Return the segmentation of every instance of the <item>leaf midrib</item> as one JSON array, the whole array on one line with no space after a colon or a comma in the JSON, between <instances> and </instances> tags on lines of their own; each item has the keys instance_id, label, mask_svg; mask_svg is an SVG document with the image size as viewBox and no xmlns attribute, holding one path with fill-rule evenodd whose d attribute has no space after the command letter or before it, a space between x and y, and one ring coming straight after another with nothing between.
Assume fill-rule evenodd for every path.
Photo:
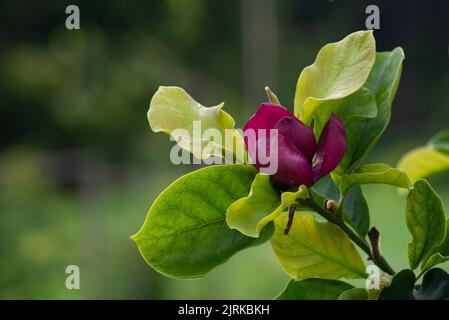
<instances>
[{"instance_id":1,"label":"leaf midrib","mask_svg":"<svg viewBox=\"0 0 449 320\"><path fill-rule=\"evenodd\" d=\"M225 218L221 218L213 220L198 225L183 229L178 230L175 232L168 234L160 236L150 237L141 237L136 241L147 240L155 240L169 237L173 236L192 231L200 229L207 226L222 222L223 223L225 222Z\"/></svg>"}]
</instances>

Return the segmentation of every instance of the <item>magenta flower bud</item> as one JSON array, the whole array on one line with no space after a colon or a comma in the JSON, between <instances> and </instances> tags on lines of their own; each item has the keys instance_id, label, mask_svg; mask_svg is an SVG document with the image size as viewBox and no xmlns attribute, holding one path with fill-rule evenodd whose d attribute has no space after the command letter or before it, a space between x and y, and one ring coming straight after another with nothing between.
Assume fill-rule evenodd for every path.
<instances>
[{"instance_id":1,"label":"magenta flower bud","mask_svg":"<svg viewBox=\"0 0 449 320\"><path fill-rule=\"evenodd\" d=\"M263 152L268 156L277 150L277 171L270 176L273 183L289 186L296 186L305 185L310 188L317 180L331 172L339 163L343 157L346 146L345 130L342 122L337 116L332 115L322 132L317 146L313 131L292 114L284 107L270 103L264 103L247 123L244 128L245 142L249 155L255 163L256 168L260 170L268 165L263 162L259 153ZM277 129L277 144L270 142L270 129ZM248 138L250 130L253 130L255 140ZM261 134L260 129L266 129L265 134Z\"/></svg>"}]
</instances>

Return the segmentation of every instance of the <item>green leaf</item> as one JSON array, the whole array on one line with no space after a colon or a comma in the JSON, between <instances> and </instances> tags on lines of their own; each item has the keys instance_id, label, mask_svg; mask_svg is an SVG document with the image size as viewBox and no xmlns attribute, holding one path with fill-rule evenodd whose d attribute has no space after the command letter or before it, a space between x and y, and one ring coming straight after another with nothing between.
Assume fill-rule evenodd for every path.
<instances>
[{"instance_id":1,"label":"green leaf","mask_svg":"<svg viewBox=\"0 0 449 320\"><path fill-rule=\"evenodd\" d=\"M256 174L256 170L252 166L238 165L223 165L207 167L188 174L178 179L162 192L153 204L141 229L132 239L136 242L142 255L149 265L158 271L168 276L180 278L195 278L202 277L214 267L224 262L239 250L262 243L271 235L269 228L260 239L248 238L237 231L229 229L226 224L225 217L227 208L238 199L248 194L251 184Z\"/></svg>"},{"instance_id":2,"label":"green leaf","mask_svg":"<svg viewBox=\"0 0 449 320\"><path fill-rule=\"evenodd\" d=\"M447 261L449 261L449 219L447 219L446 222L446 229L445 236L441 244L440 244L436 247L434 249L430 257L427 261L423 261L422 266L422 272L429 269L438 264L443 263Z\"/></svg>"},{"instance_id":3,"label":"green leaf","mask_svg":"<svg viewBox=\"0 0 449 320\"><path fill-rule=\"evenodd\" d=\"M188 93L181 88L177 87L167 87L161 86L151 99L150 107L148 113L148 119L151 129L155 132L163 132L169 134L178 144L182 148L192 153L197 159L206 159L214 155L219 156L223 155L224 150L233 151L238 148L243 148L243 138L234 128L235 123L233 118L229 114L222 110L224 103L208 108L203 106L192 98ZM216 129L220 132L222 140L226 138L226 129L233 129L233 145L226 146L223 141L216 141L202 134L208 129ZM194 120L200 127L195 130ZM238 160L243 161L240 156Z\"/></svg>"},{"instance_id":4,"label":"green leaf","mask_svg":"<svg viewBox=\"0 0 449 320\"><path fill-rule=\"evenodd\" d=\"M416 279L415 274L410 270L406 269L397 273L393 278L390 286L383 289L379 296L379 300L414 300L415 298L413 294L414 284Z\"/></svg>"},{"instance_id":5,"label":"green leaf","mask_svg":"<svg viewBox=\"0 0 449 320\"><path fill-rule=\"evenodd\" d=\"M362 163L366 156L372 149L379 139L388 125L391 117L391 107L400 79L402 67L402 63L404 59L404 53L401 48L397 48L390 52L381 52L377 53L375 63L367 80L364 85L375 97L377 108L377 116L374 118L368 118L363 121L362 128L357 129L358 135L360 138L357 144L357 147L352 153L351 165L347 171L352 173Z\"/></svg>"},{"instance_id":6,"label":"green leaf","mask_svg":"<svg viewBox=\"0 0 449 320\"><path fill-rule=\"evenodd\" d=\"M367 118L374 118L377 114L377 107L374 96L367 88L362 88L353 94L343 99L327 101L323 103L315 114L314 131L318 140L322 130L332 113L337 114L344 124L346 133L346 149L344 157L337 168L333 172L333 176L337 175L340 176L347 172L353 161L353 155L363 137L360 136L364 124Z\"/></svg>"},{"instance_id":7,"label":"green leaf","mask_svg":"<svg viewBox=\"0 0 449 320\"><path fill-rule=\"evenodd\" d=\"M301 213L295 215L292 226L287 236L283 233L288 220L288 214L284 213L275 220L275 233L271 241L272 247L279 261L286 272L294 279L302 279L312 277L318 277L330 279L338 279L343 277L350 278L365 278L366 276L364 264L358 252L346 234L340 228L333 224L328 222L319 222L315 220L313 214Z\"/></svg>"},{"instance_id":8,"label":"green leaf","mask_svg":"<svg viewBox=\"0 0 449 320\"><path fill-rule=\"evenodd\" d=\"M347 193L343 199L341 206L341 209L344 215L345 219L354 229L357 233L363 237L367 235L370 225L370 221L369 208L360 186L353 186Z\"/></svg>"},{"instance_id":9,"label":"green leaf","mask_svg":"<svg viewBox=\"0 0 449 320\"><path fill-rule=\"evenodd\" d=\"M422 267L422 271L424 272L428 270L434 266L445 262L449 261L449 255L444 255L438 252L430 256L425 263L423 261Z\"/></svg>"},{"instance_id":10,"label":"green leaf","mask_svg":"<svg viewBox=\"0 0 449 320\"><path fill-rule=\"evenodd\" d=\"M347 135L347 140L350 140L348 136L349 131L348 128L350 124L357 121L357 120L376 117L377 113L377 107L374 96L367 88L361 88L361 89L345 98L337 100L330 100L322 103L318 112L315 113L314 133L317 139L318 139L331 114L333 113L339 116L343 120Z\"/></svg>"},{"instance_id":11,"label":"green leaf","mask_svg":"<svg viewBox=\"0 0 449 320\"><path fill-rule=\"evenodd\" d=\"M429 256L433 251L434 248L442 242L445 234L445 216L442 201L426 180L418 180L414 185L407 198L406 211L406 222L408 229L412 235L412 241L408 246L409 263L412 270L417 268L421 261L426 261Z\"/></svg>"},{"instance_id":12,"label":"green leaf","mask_svg":"<svg viewBox=\"0 0 449 320\"><path fill-rule=\"evenodd\" d=\"M431 148L443 153L449 155L449 130L447 130L441 132L437 134L429 140L428 144L429 148Z\"/></svg>"},{"instance_id":13,"label":"green leaf","mask_svg":"<svg viewBox=\"0 0 449 320\"><path fill-rule=\"evenodd\" d=\"M295 203L297 199L303 198L308 195L308 189L304 186L299 187L298 191L292 192L284 192L280 195L272 188L269 175L259 173L252 184L250 194L246 197L241 198L232 204L227 210L226 219L229 228L238 230L245 235L256 238L259 237L262 230L267 224L277 218L286 208Z\"/></svg>"},{"instance_id":14,"label":"green leaf","mask_svg":"<svg viewBox=\"0 0 449 320\"><path fill-rule=\"evenodd\" d=\"M406 173L409 177L412 182L414 182L418 180L443 171L449 170L449 155L431 148L427 147L419 147L407 153L402 157L397 165L398 169Z\"/></svg>"},{"instance_id":15,"label":"green leaf","mask_svg":"<svg viewBox=\"0 0 449 320\"><path fill-rule=\"evenodd\" d=\"M397 169L393 168L386 164L367 164L359 168L355 173L344 175L342 177L339 185L341 193L344 195L355 185L366 184L388 184L396 186L401 188L405 188L409 189L411 186L408 176L403 172Z\"/></svg>"},{"instance_id":16,"label":"green leaf","mask_svg":"<svg viewBox=\"0 0 449 320\"><path fill-rule=\"evenodd\" d=\"M310 123L318 106L325 101L345 98L360 89L366 81L369 75L374 63L376 55L375 50L375 42L372 31L361 31L350 34L339 42L326 44L319 52L314 63L308 67L304 68L300 75L297 83L294 103L295 113L306 125Z\"/></svg>"},{"instance_id":17,"label":"green leaf","mask_svg":"<svg viewBox=\"0 0 449 320\"><path fill-rule=\"evenodd\" d=\"M428 271L424 276L421 287L416 291L415 296L417 300L445 300L449 299L449 275L443 269L435 268Z\"/></svg>"},{"instance_id":18,"label":"green leaf","mask_svg":"<svg viewBox=\"0 0 449 320\"><path fill-rule=\"evenodd\" d=\"M367 300L368 298L368 293L366 289L360 288L353 288L348 290L347 290L340 294L340 295L338 298L338 300Z\"/></svg>"},{"instance_id":19,"label":"green leaf","mask_svg":"<svg viewBox=\"0 0 449 320\"><path fill-rule=\"evenodd\" d=\"M333 181L330 175L327 175L317 181L312 188L311 191L313 194L315 199L319 198L319 199L323 201L327 199L331 199L337 201L339 201L340 195L339 191L337 187Z\"/></svg>"},{"instance_id":20,"label":"green leaf","mask_svg":"<svg viewBox=\"0 0 449 320\"><path fill-rule=\"evenodd\" d=\"M275 300L336 300L340 295L342 293L353 288L353 286L344 282L336 280L315 278L310 278L299 281L291 280L283 292Z\"/></svg>"}]
</instances>

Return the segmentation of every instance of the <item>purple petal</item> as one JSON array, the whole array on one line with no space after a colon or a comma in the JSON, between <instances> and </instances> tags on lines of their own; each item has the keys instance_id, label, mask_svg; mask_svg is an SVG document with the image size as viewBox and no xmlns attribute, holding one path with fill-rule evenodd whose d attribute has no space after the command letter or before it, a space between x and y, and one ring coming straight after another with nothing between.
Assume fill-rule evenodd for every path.
<instances>
[{"instance_id":1,"label":"purple petal","mask_svg":"<svg viewBox=\"0 0 449 320\"><path fill-rule=\"evenodd\" d=\"M256 167L259 167L258 162L256 158L257 148L257 141L259 137L259 129L263 129L266 130L266 134L269 135L269 130L274 128L279 120L285 117L295 117L287 109L282 106L270 103L264 103L259 106L258 111L251 117L244 127L244 141L250 157L251 159L255 159Z\"/></svg>"},{"instance_id":2,"label":"purple petal","mask_svg":"<svg viewBox=\"0 0 449 320\"><path fill-rule=\"evenodd\" d=\"M258 136L258 129L273 129L279 120L285 117L295 117L287 109L282 106L270 103L263 103L259 108L257 112L248 120L244 127L244 132L250 129L254 129L256 136L256 140ZM246 138L245 141L246 144Z\"/></svg>"},{"instance_id":3,"label":"purple petal","mask_svg":"<svg viewBox=\"0 0 449 320\"><path fill-rule=\"evenodd\" d=\"M344 125L340 118L334 114L332 114L329 120L323 129L318 143L315 161L313 168L314 180L316 181L328 174L336 168L342 159L344 155L346 147L346 137Z\"/></svg>"},{"instance_id":4,"label":"purple petal","mask_svg":"<svg viewBox=\"0 0 449 320\"><path fill-rule=\"evenodd\" d=\"M289 142L288 138L279 134L276 142L274 138L270 142L270 155L273 159L274 152L277 152L277 171L271 175L271 182L289 186L299 186L304 184L309 187L313 184L313 174L311 165L308 159ZM258 148L263 149L269 137L261 136L258 141ZM261 172L264 172L268 165L260 165Z\"/></svg>"},{"instance_id":5,"label":"purple petal","mask_svg":"<svg viewBox=\"0 0 449 320\"><path fill-rule=\"evenodd\" d=\"M314 134L312 130L301 122L299 119L290 117L284 117L276 124L275 128L279 130L279 134L285 136L291 144L297 148L310 162L312 161L316 151L316 142Z\"/></svg>"}]
</instances>

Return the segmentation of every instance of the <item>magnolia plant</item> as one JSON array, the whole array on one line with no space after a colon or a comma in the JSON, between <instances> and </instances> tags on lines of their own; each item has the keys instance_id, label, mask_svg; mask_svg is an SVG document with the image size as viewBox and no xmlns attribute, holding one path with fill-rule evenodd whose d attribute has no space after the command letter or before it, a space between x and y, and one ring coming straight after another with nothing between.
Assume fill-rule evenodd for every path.
<instances>
[{"instance_id":1,"label":"magnolia plant","mask_svg":"<svg viewBox=\"0 0 449 320\"><path fill-rule=\"evenodd\" d=\"M401 48L386 52L376 52L375 40L371 31L358 31L338 42L325 45L319 52L314 63L302 70L297 83L293 114L282 106L275 94L267 87L268 99L245 125L243 131L235 129L233 118L222 109L223 104L208 108L202 106L179 87L160 87L151 100L148 118L152 131L169 133L181 151L191 152L196 158L205 160L232 154L233 164L211 165L188 174L173 182L154 202L140 231L133 238L147 264L166 276L183 279L200 278L241 250L269 241L281 266L292 279L277 299L449 299L449 274L434 266L449 259L449 229L441 200L424 177L448 166L448 134L440 134L428 145L404 156L397 169L381 163L364 164L365 158L378 141L390 121L392 102L399 83L404 54ZM408 191L405 219L413 240L408 245L409 269L396 272L381 253L379 231L370 224L369 208L361 187L365 184L387 184ZM200 123L203 130L214 129L220 133L231 132L231 143L224 143L206 136L194 137L195 123ZM259 154L277 153L275 173L265 171L269 164ZM340 279L368 279L366 288L356 288ZM275 136L264 134L265 130L277 132ZM243 155L236 151L244 149Z\"/></svg>"}]
</instances>

